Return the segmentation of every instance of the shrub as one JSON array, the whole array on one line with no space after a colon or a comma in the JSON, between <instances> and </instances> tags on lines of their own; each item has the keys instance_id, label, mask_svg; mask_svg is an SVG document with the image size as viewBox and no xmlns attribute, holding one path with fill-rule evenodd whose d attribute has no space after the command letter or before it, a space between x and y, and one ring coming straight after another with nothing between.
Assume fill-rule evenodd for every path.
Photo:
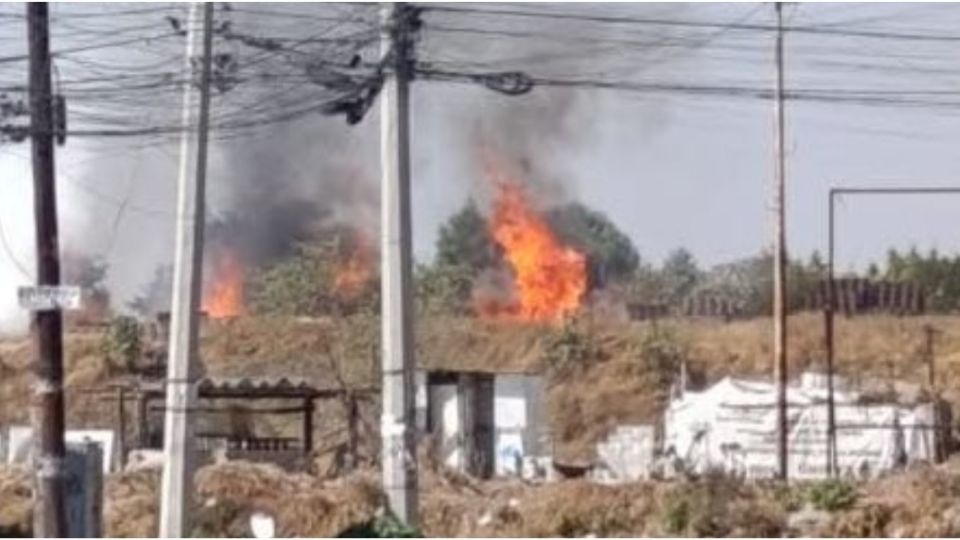
<instances>
[{"instance_id":1,"label":"shrub","mask_svg":"<svg viewBox=\"0 0 960 540\"><path fill-rule=\"evenodd\" d=\"M727 501L733 494L719 490L712 479L708 478L696 484L690 484L668 494L660 513L660 524L666 533L675 536L720 537L726 535L729 530L729 525L726 520L728 516Z\"/></svg>"},{"instance_id":2,"label":"shrub","mask_svg":"<svg viewBox=\"0 0 960 540\"><path fill-rule=\"evenodd\" d=\"M815 483L809 486L806 492L806 500L817 509L833 512L847 509L853 506L857 499L858 495L856 487L844 480L840 479L830 479Z\"/></svg>"},{"instance_id":3,"label":"shrub","mask_svg":"<svg viewBox=\"0 0 960 540\"><path fill-rule=\"evenodd\" d=\"M679 371L679 367L686 355L685 348L673 333L659 328L655 328L645 335L640 345L640 355L645 369L655 375L659 386L664 387L672 383Z\"/></svg>"},{"instance_id":4,"label":"shrub","mask_svg":"<svg viewBox=\"0 0 960 540\"><path fill-rule=\"evenodd\" d=\"M389 514L377 518L369 522L355 526L349 528L338 535L339 538L423 538L423 533L406 525L393 515Z\"/></svg>"},{"instance_id":5,"label":"shrub","mask_svg":"<svg viewBox=\"0 0 960 540\"><path fill-rule=\"evenodd\" d=\"M140 331L140 326L136 319L128 316L119 316L112 319L101 344L102 351L111 365L121 365L128 371L133 371L136 367L136 363L142 352L142 347Z\"/></svg>"},{"instance_id":6,"label":"shrub","mask_svg":"<svg viewBox=\"0 0 960 540\"><path fill-rule=\"evenodd\" d=\"M546 364L552 369L558 372L566 372L573 368L582 367L592 360L600 359L602 353L587 333L580 329L575 322L566 322L561 328L550 333L545 339L543 353Z\"/></svg>"}]
</instances>

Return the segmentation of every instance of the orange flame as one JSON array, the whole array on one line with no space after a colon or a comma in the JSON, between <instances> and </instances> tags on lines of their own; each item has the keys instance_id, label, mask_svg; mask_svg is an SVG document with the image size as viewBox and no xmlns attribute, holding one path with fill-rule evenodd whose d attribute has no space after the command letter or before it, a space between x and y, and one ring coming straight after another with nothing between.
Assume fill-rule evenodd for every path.
<instances>
[{"instance_id":1,"label":"orange flame","mask_svg":"<svg viewBox=\"0 0 960 540\"><path fill-rule=\"evenodd\" d=\"M218 319L238 316L244 313L244 273L242 265L234 253L229 250L225 249L217 252L214 258L214 268L212 286L205 294L202 303L204 312L213 319Z\"/></svg>"},{"instance_id":2,"label":"orange flame","mask_svg":"<svg viewBox=\"0 0 960 540\"><path fill-rule=\"evenodd\" d=\"M531 207L526 194L516 182L501 175L495 175L497 194L494 204L490 225L492 236L504 251L505 257L513 270L518 303L511 311L524 320L541 321L552 321L560 319L576 311L579 307L587 285L586 262L585 256L572 248L563 245L558 241L542 216ZM490 306L480 306L481 310L490 313Z\"/></svg>"},{"instance_id":3,"label":"orange flame","mask_svg":"<svg viewBox=\"0 0 960 540\"><path fill-rule=\"evenodd\" d=\"M334 292L342 298L352 298L359 295L374 276L374 253L368 238L360 232L356 232L348 253L344 256L339 257L334 269L333 284Z\"/></svg>"}]
</instances>

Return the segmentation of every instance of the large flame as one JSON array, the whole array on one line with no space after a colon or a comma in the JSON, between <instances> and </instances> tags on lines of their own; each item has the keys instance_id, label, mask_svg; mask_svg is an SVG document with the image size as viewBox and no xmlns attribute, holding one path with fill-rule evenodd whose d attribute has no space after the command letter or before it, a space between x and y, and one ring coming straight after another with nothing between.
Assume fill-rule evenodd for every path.
<instances>
[{"instance_id":1,"label":"large flame","mask_svg":"<svg viewBox=\"0 0 960 540\"><path fill-rule=\"evenodd\" d=\"M503 250L506 259L512 268L518 303L510 311L524 320L549 321L561 319L578 309L587 286L586 263L585 256L572 248L561 245L542 216L532 208L525 193L518 183L500 173L493 171L497 192L490 223L491 235Z\"/></svg>"},{"instance_id":2,"label":"large flame","mask_svg":"<svg viewBox=\"0 0 960 540\"><path fill-rule=\"evenodd\" d=\"M375 257L370 240L366 235L359 231L354 234L350 243L346 246L346 250L341 249L334 269L333 282L333 290L339 297L349 299L359 295L374 276Z\"/></svg>"},{"instance_id":3,"label":"large flame","mask_svg":"<svg viewBox=\"0 0 960 540\"><path fill-rule=\"evenodd\" d=\"M228 249L217 250L214 259L214 269L210 283L210 288L205 292L202 307L209 317L216 319L239 316L245 312L244 303L244 269L236 255Z\"/></svg>"}]
</instances>

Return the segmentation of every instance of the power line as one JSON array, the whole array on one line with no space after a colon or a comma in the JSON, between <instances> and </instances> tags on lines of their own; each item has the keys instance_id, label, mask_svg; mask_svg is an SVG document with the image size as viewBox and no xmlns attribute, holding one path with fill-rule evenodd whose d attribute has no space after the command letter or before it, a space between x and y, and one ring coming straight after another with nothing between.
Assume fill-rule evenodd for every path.
<instances>
[{"instance_id":1,"label":"power line","mask_svg":"<svg viewBox=\"0 0 960 540\"><path fill-rule=\"evenodd\" d=\"M113 48L140 42L158 40L181 35L177 32L171 32L162 34L115 41L90 45L51 51L51 57L58 58L68 54L74 54L80 52ZM0 57L0 63L19 62L26 61L29 55L23 54Z\"/></svg>"},{"instance_id":2,"label":"power line","mask_svg":"<svg viewBox=\"0 0 960 540\"><path fill-rule=\"evenodd\" d=\"M750 23L725 23L642 17L592 15L558 12L535 12L501 9L483 9L442 6L424 6L424 11L460 13L476 15L493 15L540 18L614 24L628 24L692 28L722 28L733 30L774 33L777 29L775 25ZM960 35L938 35L926 33L908 33L884 31L858 30L843 30L829 27L809 26L786 26L784 32L795 33L878 39L890 39L914 41L951 42L960 41Z\"/></svg>"}]
</instances>

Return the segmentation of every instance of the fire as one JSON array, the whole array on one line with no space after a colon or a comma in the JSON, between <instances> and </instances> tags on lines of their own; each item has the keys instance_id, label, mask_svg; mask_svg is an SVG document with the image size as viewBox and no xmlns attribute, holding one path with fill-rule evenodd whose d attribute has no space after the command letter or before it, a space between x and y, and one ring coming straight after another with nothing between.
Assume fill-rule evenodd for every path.
<instances>
[{"instance_id":1,"label":"fire","mask_svg":"<svg viewBox=\"0 0 960 540\"><path fill-rule=\"evenodd\" d=\"M209 317L216 319L239 316L244 313L244 271L242 265L236 255L229 250L218 250L214 258L214 267L212 285L204 295L202 306Z\"/></svg>"},{"instance_id":2,"label":"fire","mask_svg":"<svg viewBox=\"0 0 960 540\"><path fill-rule=\"evenodd\" d=\"M348 253L343 256L339 257L334 269L333 282L333 291L342 298L352 298L358 296L374 275L374 252L367 236L357 231L353 237Z\"/></svg>"},{"instance_id":3,"label":"fire","mask_svg":"<svg viewBox=\"0 0 960 540\"><path fill-rule=\"evenodd\" d=\"M577 310L587 286L586 260L583 254L559 242L542 216L531 207L526 194L517 182L494 172L497 193L490 222L490 230L495 241L504 250L504 254L514 273L514 283L517 295L517 305L510 310L522 319L536 321L551 321L561 319Z\"/></svg>"}]
</instances>

